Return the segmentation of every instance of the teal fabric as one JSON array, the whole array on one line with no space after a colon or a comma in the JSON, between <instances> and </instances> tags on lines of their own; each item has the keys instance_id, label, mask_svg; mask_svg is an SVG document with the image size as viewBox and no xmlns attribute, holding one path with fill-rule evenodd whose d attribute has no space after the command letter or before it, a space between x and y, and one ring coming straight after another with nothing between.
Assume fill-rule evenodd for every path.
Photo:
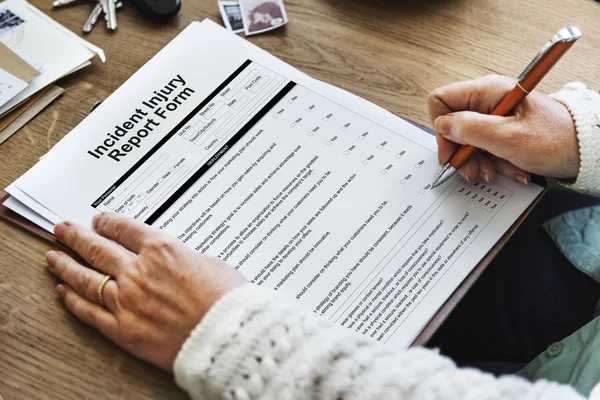
<instances>
[{"instance_id":1,"label":"teal fabric","mask_svg":"<svg viewBox=\"0 0 600 400\"><path fill-rule=\"evenodd\" d=\"M599 282L600 282L600 206L595 206L572 211L558 216L544 224L544 227L552 239L567 258L571 261L573 265Z\"/></svg>"},{"instance_id":2,"label":"teal fabric","mask_svg":"<svg viewBox=\"0 0 600 400\"><path fill-rule=\"evenodd\" d=\"M600 327L600 317L597 317L585 326L564 340L549 345L547 350L539 355L521 371L516 374L532 382L541 379L567 384L573 387L582 395L588 397L593 387L600 382L600 337L599 333Z\"/></svg>"},{"instance_id":3,"label":"teal fabric","mask_svg":"<svg viewBox=\"0 0 600 400\"><path fill-rule=\"evenodd\" d=\"M551 344L546 351L542 353L517 374L533 382L539 379L544 379L570 385L583 395L587 397L594 386L600 382L600 317L598 317L562 341ZM571 262L574 266L600 283L600 206L596 206L572 211L558 216L544 224L545 229L562 252Z\"/></svg>"}]
</instances>

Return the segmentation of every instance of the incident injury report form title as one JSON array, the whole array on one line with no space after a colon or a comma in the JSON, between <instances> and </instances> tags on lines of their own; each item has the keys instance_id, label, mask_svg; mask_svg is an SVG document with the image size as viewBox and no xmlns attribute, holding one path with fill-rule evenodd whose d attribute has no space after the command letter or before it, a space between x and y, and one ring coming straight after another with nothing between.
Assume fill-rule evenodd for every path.
<instances>
[{"instance_id":1,"label":"incident injury report form title","mask_svg":"<svg viewBox=\"0 0 600 400\"><path fill-rule=\"evenodd\" d=\"M134 150L142 147L142 141L156 129L161 124L162 120L166 120L168 113L176 111L195 91L191 88L186 86L186 82L179 73L175 78L171 79L164 87L154 91L150 98L143 101L132 113L131 117L120 125L116 125L113 131L106 134L107 137L102 140L98 146L87 153L99 160L103 155L117 162Z\"/></svg>"},{"instance_id":2,"label":"incident injury report form title","mask_svg":"<svg viewBox=\"0 0 600 400\"><path fill-rule=\"evenodd\" d=\"M94 213L110 211L135 218L171 234L195 250L221 258L242 272L250 281L297 300L320 315L381 342L398 347L407 347L446 299L542 190L534 184L526 187L503 178L492 184L464 182L458 177L431 191L430 182L438 167L433 136L366 101L315 80L212 23L194 23L129 80L65 138L37 166L9 188L51 220L70 219L88 225Z\"/></svg>"}]
</instances>

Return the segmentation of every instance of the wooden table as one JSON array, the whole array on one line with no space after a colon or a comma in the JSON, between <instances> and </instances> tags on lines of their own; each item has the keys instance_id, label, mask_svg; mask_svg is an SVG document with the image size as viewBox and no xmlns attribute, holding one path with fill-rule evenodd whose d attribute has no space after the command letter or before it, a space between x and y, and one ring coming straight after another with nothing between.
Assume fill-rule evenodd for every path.
<instances>
[{"instance_id":1,"label":"wooden table","mask_svg":"<svg viewBox=\"0 0 600 400\"><path fill-rule=\"evenodd\" d=\"M494 73L516 76L541 46L560 26L571 24L579 26L585 35L540 86L546 92L558 90L566 82L580 80L599 90L600 85L600 5L592 0L399 0L285 0L290 21L287 28L249 40L308 74L351 91L396 113L424 124L429 124L425 99L429 91L443 84ZM52 248L46 243L5 223L0 222L0 354L0 394L5 400L58 398L65 399L113 399L186 398L186 394L177 388L171 376L126 354L95 331L82 325L66 312L53 291L57 282L47 271L43 255ZM183 0L183 7L179 15L167 25L155 26L146 21L130 3L120 11L118 33L108 33L100 23L86 39L106 50L107 64L97 63L59 82L69 91L0 147L0 187L5 187L25 172L60 139L82 120L96 101L104 99L193 20L212 19L220 22L216 0ZM59 10L52 9L50 0L32 0L33 4L71 30L78 32L91 9L92 4L82 4Z\"/></svg>"}]
</instances>

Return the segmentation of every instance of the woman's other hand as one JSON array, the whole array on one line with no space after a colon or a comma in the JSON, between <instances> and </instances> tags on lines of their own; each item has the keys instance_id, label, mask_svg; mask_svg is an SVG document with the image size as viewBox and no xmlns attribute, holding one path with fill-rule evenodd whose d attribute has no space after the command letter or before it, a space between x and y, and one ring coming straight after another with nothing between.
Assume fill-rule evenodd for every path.
<instances>
[{"instance_id":1,"label":"woman's other hand","mask_svg":"<svg viewBox=\"0 0 600 400\"><path fill-rule=\"evenodd\" d=\"M52 251L47 254L47 261L52 272L65 283L57 287L57 293L72 313L83 322L96 328L107 337L132 354L170 372L176 357L183 344L191 332L216 301L229 291L247 282L243 276L218 258L205 256L192 250L176 239L133 219L107 213L98 215L93 219L94 232L73 223L61 223L55 226L55 233L59 240L77 253L95 269L90 269L63 252ZM97 289L107 274L113 278L105 285L103 293L104 307L99 304Z\"/></svg>"},{"instance_id":2,"label":"woman's other hand","mask_svg":"<svg viewBox=\"0 0 600 400\"><path fill-rule=\"evenodd\" d=\"M573 119L565 106L534 90L516 109L514 115L505 117L488 115L511 89L515 86L516 81L503 76L491 75L479 79L451 84L437 89L430 93L428 100L429 111L434 127L439 148L438 155L440 164L446 163L456 150L458 144L469 144L487 151L475 153L460 170L460 174L467 180L471 182L479 178L489 182L494 179L496 172L525 183L531 181L530 173L565 179L576 178L580 163L578 141Z\"/></svg>"}]
</instances>

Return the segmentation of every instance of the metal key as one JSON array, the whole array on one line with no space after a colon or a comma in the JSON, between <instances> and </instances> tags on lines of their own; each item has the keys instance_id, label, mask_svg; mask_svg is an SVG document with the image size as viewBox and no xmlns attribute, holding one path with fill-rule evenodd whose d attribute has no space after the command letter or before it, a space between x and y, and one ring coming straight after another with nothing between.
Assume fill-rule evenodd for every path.
<instances>
[{"instance_id":1,"label":"metal key","mask_svg":"<svg viewBox=\"0 0 600 400\"><path fill-rule=\"evenodd\" d=\"M115 30L117 28L116 7L114 0L99 0L103 10L106 22L106 27L111 30Z\"/></svg>"},{"instance_id":2,"label":"metal key","mask_svg":"<svg viewBox=\"0 0 600 400\"><path fill-rule=\"evenodd\" d=\"M100 2L98 2L89 16L84 25L82 29L84 33L90 33L93 28L95 25L98 19L103 12L103 10L102 6ZM121 2L117 2L115 6L117 9L122 7L122 3Z\"/></svg>"},{"instance_id":3,"label":"metal key","mask_svg":"<svg viewBox=\"0 0 600 400\"><path fill-rule=\"evenodd\" d=\"M84 33L88 33L92 30L103 11L102 5L98 2L89 16L86 21L82 29Z\"/></svg>"},{"instance_id":4,"label":"metal key","mask_svg":"<svg viewBox=\"0 0 600 400\"><path fill-rule=\"evenodd\" d=\"M107 20L107 27L112 30L115 30L117 27L116 5L116 0L109 0L108 3L108 10L109 12Z\"/></svg>"}]
</instances>

